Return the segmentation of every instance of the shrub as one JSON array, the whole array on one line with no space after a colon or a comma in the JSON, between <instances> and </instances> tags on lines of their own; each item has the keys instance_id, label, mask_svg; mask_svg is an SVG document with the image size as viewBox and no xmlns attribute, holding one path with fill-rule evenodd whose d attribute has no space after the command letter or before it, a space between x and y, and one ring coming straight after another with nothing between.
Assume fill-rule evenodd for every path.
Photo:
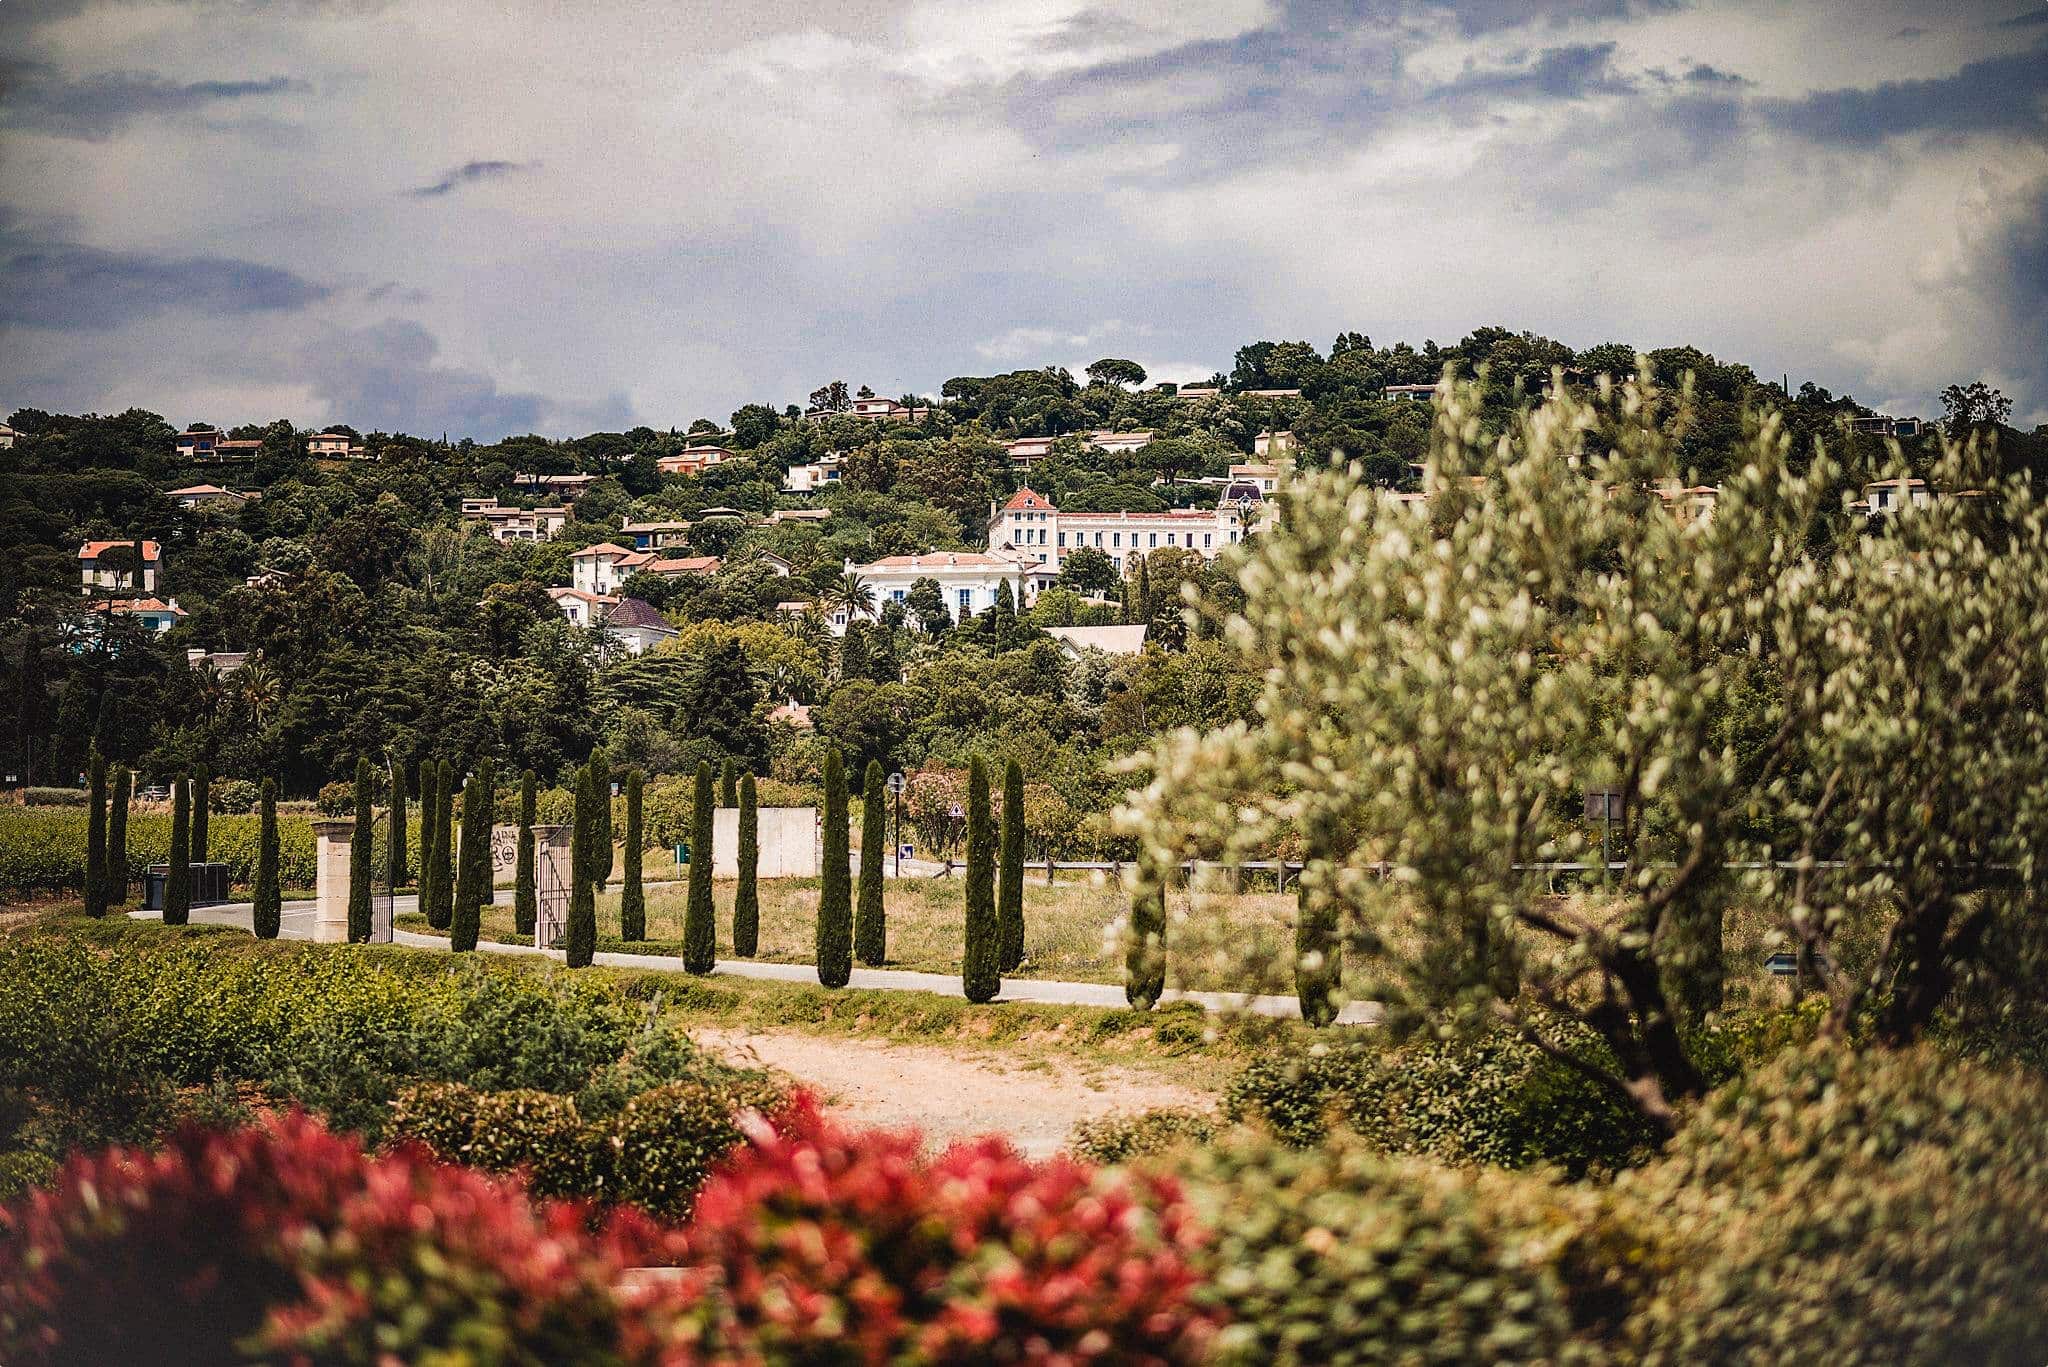
<instances>
[{"instance_id":1,"label":"shrub","mask_svg":"<svg viewBox=\"0 0 2048 1367\"><path fill-rule=\"evenodd\" d=\"M1127 1003L1139 1011L1150 1010L1164 989L1166 916L1165 897L1165 872L1149 856L1141 857L1130 896L1129 919L1125 937L1126 968L1125 981Z\"/></svg>"},{"instance_id":2,"label":"shrub","mask_svg":"<svg viewBox=\"0 0 2048 1367\"><path fill-rule=\"evenodd\" d=\"M1256 1135L1242 1134L1194 1154L1186 1166L1190 1197L1214 1237L1198 1256L1205 1281L1198 1299L1228 1317L1215 1356L1226 1363L1289 1364L1420 1362L1552 1363L1606 1361L1598 1345L1627 1307L1630 1287L1611 1284L1587 1251L1633 1235L1609 1233L1598 1199L1533 1176L1460 1170L1372 1153L1354 1141L1298 1151Z\"/></svg>"},{"instance_id":3,"label":"shrub","mask_svg":"<svg viewBox=\"0 0 2048 1367\"><path fill-rule=\"evenodd\" d=\"M851 972L853 917L846 782L841 757L836 747L826 749L824 768L823 842L820 897L815 928L815 962L819 982L830 989L846 986Z\"/></svg>"},{"instance_id":4,"label":"shrub","mask_svg":"<svg viewBox=\"0 0 2048 1367\"><path fill-rule=\"evenodd\" d=\"M967 865L965 873L965 939L962 964L963 994L969 1002L983 1003L993 999L1000 990L1000 928L997 922L995 883L995 838L990 815L990 796L985 762L977 754L970 765L967 811Z\"/></svg>"},{"instance_id":5,"label":"shrub","mask_svg":"<svg viewBox=\"0 0 2048 1367\"><path fill-rule=\"evenodd\" d=\"M1676 1138L1668 1156L1622 1184L1643 1210L1643 1221L1669 1231L1670 1267L1636 1324L1642 1352L1657 1361L2039 1363L2048 1351L2048 1148L2048 1084L2032 1072L1979 1066L1924 1046L1905 1051L1857 1053L1818 1043L1786 1052L1768 1066L1713 1093Z\"/></svg>"},{"instance_id":6,"label":"shrub","mask_svg":"<svg viewBox=\"0 0 2048 1367\"><path fill-rule=\"evenodd\" d=\"M279 883L279 855L275 781L267 776L261 786L259 822L259 850L255 877L252 912L252 931L260 939L276 939L281 927L281 893Z\"/></svg>"},{"instance_id":7,"label":"shrub","mask_svg":"<svg viewBox=\"0 0 2048 1367\"><path fill-rule=\"evenodd\" d=\"M71 788L30 786L25 791L25 802L30 806L85 807L90 799L86 788Z\"/></svg>"},{"instance_id":8,"label":"shrub","mask_svg":"<svg viewBox=\"0 0 2048 1367\"><path fill-rule=\"evenodd\" d=\"M258 783L245 779L227 779L212 787L211 802L213 811L220 814L245 815L255 810L259 797Z\"/></svg>"},{"instance_id":9,"label":"shrub","mask_svg":"<svg viewBox=\"0 0 2048 1367\"><path fill-rule=\"evenodd\" d=\"M592 962L595 950L596 928L594 887L595 879L596 808L601 799L592 765L586 764L578 772L573 821L570 893L563 936L564 960L569 967L586 967Z\"/></svg>"},{"instance_id":10,"label":"shrub","mask_svg":"<svg viewBox=\"0 0 2048 1367\"><path fill-rule=\"evenodd\" d=\"M535 932L537 918L536 847L534 830L537 806L537 776L529 767L522 772L519 798L514 901L515 930L522 937L531 937Z\"/></svg>"},{"instance_id":11,"label":"shrub","mask_svg":"<svg viewBox=\"0 0 2048 1367\"><path fill-rule=\"evenodd\" d=\"M189 921L190 901L190 800L188 782L180 776L172 781L172 813L168 865L162 899L161 920L166 925L183 925Z\"/></svg>"},{"instance_id":12,"label":"shrub","mask_svg":"<svg viewBox=\"0 0 2048 1367\"><path fill-rule=\"evenodd\" d=\"M322 786L318 791L315 804L317 812L323 817L337 819L352 816L354 808L354 789L351 781L337 780Z\"/></svg>"},{"instance_id":13,"label":"shrub","mask_svg":"<svg viewBox=\"0 0 2048 1367\"><path fill-rule=\"evenodd\" d=\"M1153 1154L1181 1144L1207 1142L1215 1136L1215 1124L1209 1116L1187 1109L1159 1108L1132 1115L1112 1116L1078 1122L1070 1133L1067 1149L1080 1159L1103 1164L1122 1163L1139 1156Z\"/></svg>"},{"instance_id":14,"label":"shrub","mask_svg":"<svg viewBox=\"0 0 2048 1367\"><path fill-rule=\"evenodd\" d=\"M704 1274L674 1289L652 1312L675 1361L1024 1361L1160 1363L1199 1360L1213 1330L1213 1317L1192 1304L1195 1278L1189 1261L1203 1237L1174 1181L1161 1176L1100 1172L1062 1157L1034 1165L996 1138L955 1146L933 1162L921 1158L916 1134L848 1133L799 1100L774 1128L757 1120L748 1125L748 1143L704 1188L685 1238L689 1262Z\"/></svg>"},{"instance_id":15,"label":"shrub","mask_svg":"<svg viewBox=\"0 0 2048 1367\"><path fill-rule=\"evenodd\" d=\"M771 1110L781 1102L781 1092L762 1076L732 1074L722 1077L675 1082L633 1096L609 1127L607 1137L614 1162L614 1196L659 1214L676 1217L687 1214L706 1176L742 1139L738 1115L746 1110Z\"/></svg>"},{"instance_id":16,"label":"shrub","mask_svg":"<svg viewBox=\"0 0 2048 1367\"><path fill-rule=\"evenodd\" d=\"M0 1352L12 1363L218 1363L245 1358L375 1361L488 1360L510 1364L604 1360L618 1339L615 1244L587 1236L575 1207L532 1203L518 1187L404 1152L376 1158L304 1115L288 1115L239 1131L186 1130L155 1155L113 1150L72 1160L49 1190L35 1193L5 1212L13 1237L0 1244Z\"/></svg>"}]
</instances>

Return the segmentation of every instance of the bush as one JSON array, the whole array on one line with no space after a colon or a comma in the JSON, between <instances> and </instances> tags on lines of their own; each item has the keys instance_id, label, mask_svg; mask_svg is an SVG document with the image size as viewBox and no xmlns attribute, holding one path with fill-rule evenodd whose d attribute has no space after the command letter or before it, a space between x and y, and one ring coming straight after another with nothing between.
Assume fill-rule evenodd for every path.
<instances>
[{"instance_id":1,"label":"bush","mask_svg":"<svg viewBox=\"0 0 2048 1367\"><path fill-rule=\"evenodd\" d=\"M324 785L319 789L315 803L316 809L321 816L331 818L346 818L352 816L355 808L353 783L346 780L338 780Z\"/></svg>"},{"instance_id":2,"label":"bush","mask_svg":"<svg viewBox=\"0 0 2048 1367\"><path fill-rule=\"evenodd\" d=\"M1668 1156L1623 1183L1646 1223L1669 1231L1670 1267L1637 1323L1641 1352L1653 1360L1855 1364L1909 1362L2040 1363L2048 1350L2048 1085L2035 1073L1977 1066L1926 1046L1898 1053L1859 1053L1818 1043L1796 1050L1712 1095L1677 1137Z\"/></svg>"},{"instance_id":3,"label":"bush","mask_svg":"<svg viewBox=\"0 0 2048 1367\"><path fill-rule=\"evenodd\" d=\"M1198 1299L1229 1318L1216 1357L1227 1363L1326 1364L1412 1362L1556 1363L1609 1361L1602 1348L1637 1288L1608 1278L1591 1254L1637 1243L1627 1230L1610 1225L1599 1200L1536 1176L1455 1169L1372 1153L1353 1139L1300 1151L1255 1134L1242 1134L1196 1154L1186 1171L1191 1199L1215 1238L1197 1257L1206 1280Z\"/></svg>"},{"instance_id":4,"label":"bush","mask_svg":"<svg viewBox=\"0 0 2048 1367\"><path fill-rule=\"evenodd\" d=\"M88 811L83 807L61 810L0 807L0 889L19 894L62 894L82 892L88 836ZM214 861L227 864L231 881L242 886L253 882L259 849L259 821L254 815L218 817L210 823L209 852ZM126 834L128 883L136 883L147 865L168 860L171 819L168 811L137 809L130 812ZM286 887L312 887L315 876L315 855L310 816L279 813L280 877Z\"/></svg>"},{"instance_id":5,"label":"bush","mask_svg":"<svg viewBox=\"0 0 2048 1367\"><path fill-rule=\"evenodd\" d=\"M1202 1143L1213 1139L1216 1125L1208 1115L1185 1109L1159 1108L1128 1116L1111 1116L1077 1123L1070 1134L1067 1148L1078 1158L1095 1163L1110 1164L1126 1162L1135 1157L1157 1153L1185 1143Z\"/></svg>"},{"instance_id":6,"label":"bush","mask_svg":"<svg viewBox=\"0 0 2048 1367\"><path fill-rule=\"evenodd\" d=\"M84 788L42 787L32 786L25 789L25 802L30 806L85 807L90 793Z\"/></svg>"},{"instance_id":7,"label":"bush","mask_svg":"<svg viewBox=\"0 0 2048 1367\"><path fill-rule=\"evenodd\" d=\"M242 1131L184 1130L161 1152L147 1155L115 1150L72 1160L50 1189L33 1194L4 1213L12 1238L0 1242L0 1358L22 1364L135 1362L213 1364L249 1358L354 1361L588 1362L616 1355L618 1244L588 1237L576 1208L534 1204L517 1186L403 1153L374 1158L304 1115L288 1115Z\"/></svg>"},{"instance_id":8,"label":"bush","mask_svg":"<svg viewBox=\"0 0 2048 1367\"><path fill-rule=\"evenodd\" d=\"M254 811L258 800L259 792L256 782L244 779L228 779L218 781L212 786L210 801L214 813L244 815Z\"/></svg>"}]
</instances>

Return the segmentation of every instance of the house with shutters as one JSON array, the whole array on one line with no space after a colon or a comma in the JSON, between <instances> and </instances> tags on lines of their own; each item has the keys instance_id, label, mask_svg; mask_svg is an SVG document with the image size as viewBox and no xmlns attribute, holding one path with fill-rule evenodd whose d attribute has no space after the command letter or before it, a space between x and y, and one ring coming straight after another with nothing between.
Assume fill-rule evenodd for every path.
<instances>
[{"instance_id":1,"label":"house with shutters","mask_svg":"<svg viewBox=\"0 0 2048 1367\"><path fill-rule=\"evenodd\" d=\"M153 594L158 590L162 561L160 544L151 540L87 541L78 552L82 581L82 592L89 594L108 594L118 592Z\"/></svg>"},{"instance_id":2,"label":"house with shutters","mask_svg":"<svg viewBox=\"0 0 2048 1367\"><path fill-rule=\"evenodd\" d=\"M845 568L874 593L874 607L861 616L871 621L887 603L905 604L912 589L921 578L936 581L947 610L956 622L980 615L995 606L1001 587L1008 585L1014 605L1020 610L1026 606L1031 589L1030 570L1021 558L1000 553L978 553L962 551L890 556L862 565L847 563ZM845 606L831 606L826 620L834 635L843 635L850 620Z\"/></svg>"}]
</instances>

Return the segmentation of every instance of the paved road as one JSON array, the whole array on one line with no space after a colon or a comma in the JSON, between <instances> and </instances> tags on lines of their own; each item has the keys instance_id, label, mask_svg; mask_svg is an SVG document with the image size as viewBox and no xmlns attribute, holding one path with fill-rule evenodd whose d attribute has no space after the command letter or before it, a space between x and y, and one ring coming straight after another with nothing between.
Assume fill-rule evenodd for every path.
<instances>
[{"instance_id":1,"label":"paved road","mask_svg":"<svg viewBox=\"0 0 2048 1367\"><path fill-rule=\"evenodd\" d=\"M1127 1006L1121 984L1076 983L1017 977L1004 979L998 1001L1119 1008ZM1298 1018L1299 1004L1293 996L1167 990L1161 994L1161 1002L1192 1001L1210 1010L1246 1012L1276 1018ZM964 995L958 976L855 966L848 984L851 988L926 992L955 998ZM743 960L718 960L715 972L750 979L815 984L815 966ZM596 953L594 962L610 967L684 972L679 956L609 952ZM246 902L193 909L192 923L252 929L252 906ZM311 939L314 902L296 901L282 905L281 938ZM1347 1005L1337 1020L1345 1024L1374 1024L1381 1013L1376 1003L1355 1002ZM560 955L527 945L480 941L479 951L517 956L540 956L559 959ZM396 944L446 950L446 937L395 930ZM394 898L394 912L416 911L417 897L408 895ZM160 920L157 912L130 911L132 919Z\"/></svg>"}]
</instances>

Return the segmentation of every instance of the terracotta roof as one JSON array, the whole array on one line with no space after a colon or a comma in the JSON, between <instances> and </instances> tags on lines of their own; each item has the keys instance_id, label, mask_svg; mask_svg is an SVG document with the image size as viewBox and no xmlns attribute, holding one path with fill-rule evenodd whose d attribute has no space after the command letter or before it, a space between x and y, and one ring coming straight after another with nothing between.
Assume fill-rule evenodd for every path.
<instances>
[{"instance_id":1,"label":"terracotta roof","mask_svg":"<svg viewBox=\"0 0 2048 1367\"><path fill-rule=\"evenodd\" d=\"M653 559L642 567L646 572L656 574L714 574L722 562L718 556L694 556L690 557Z\"/></svg>"},{"instance_id":2,"label":"terracotta roof","mask_svg":"<svg viewBox=\"0 0 2048 1367\"><path fill-rule=\"evenodd\" d=\"M1040 511L1055 511L1053 506L1046 498L1027 487L1019 489L1003 506L1002 512L1021 510Z\"/></svg>"},{"instance_id":3,"label":"terracotta roof","mask_svg":"<svg viewBox=\"0 0 2048 1367\"><path fill-rule=\"evenodd\" d=\"M573 553L570 559L611 557L626 558L645 554L607 542L586 547Z\"/></svg>"},{"instance_id":4,"label":"terracotta roof","mask_svg":"<svg viewBox=\"0 0 2048 1367\"><path fill-rule=\"evenodd\" d=\"M152 596L133 599L108 599L104 606L110 611L127 614L138 614L148 612L166 612L180 617L188 615L184 610Z\"/></svg>"},{"instance_id":5,"label":"terracotta roof","mask_svg":"<svg viewBox=\"0 0 2048 1367\"><path fill-rule=\"evenodd\" d=\"M168 491L167 496L229 495L238 498L242 496L217 485L209 484L202 484Z\"/></svg>"},{"instance_id":6,"label":"terracotta roof","mask_svg":"<svg viewBox=\"0 0 2048 1367\"><path fill-rule=\"evenodd\" d=\"M97 559L103 552L117 547L132 548L135 544L133 540L121 541L90 541L84 544L79 553L79 559ZM160 548L157 542L146 540L142 542L142 558L145 563L160 559Z\"/></svg>"}]
</instances>

